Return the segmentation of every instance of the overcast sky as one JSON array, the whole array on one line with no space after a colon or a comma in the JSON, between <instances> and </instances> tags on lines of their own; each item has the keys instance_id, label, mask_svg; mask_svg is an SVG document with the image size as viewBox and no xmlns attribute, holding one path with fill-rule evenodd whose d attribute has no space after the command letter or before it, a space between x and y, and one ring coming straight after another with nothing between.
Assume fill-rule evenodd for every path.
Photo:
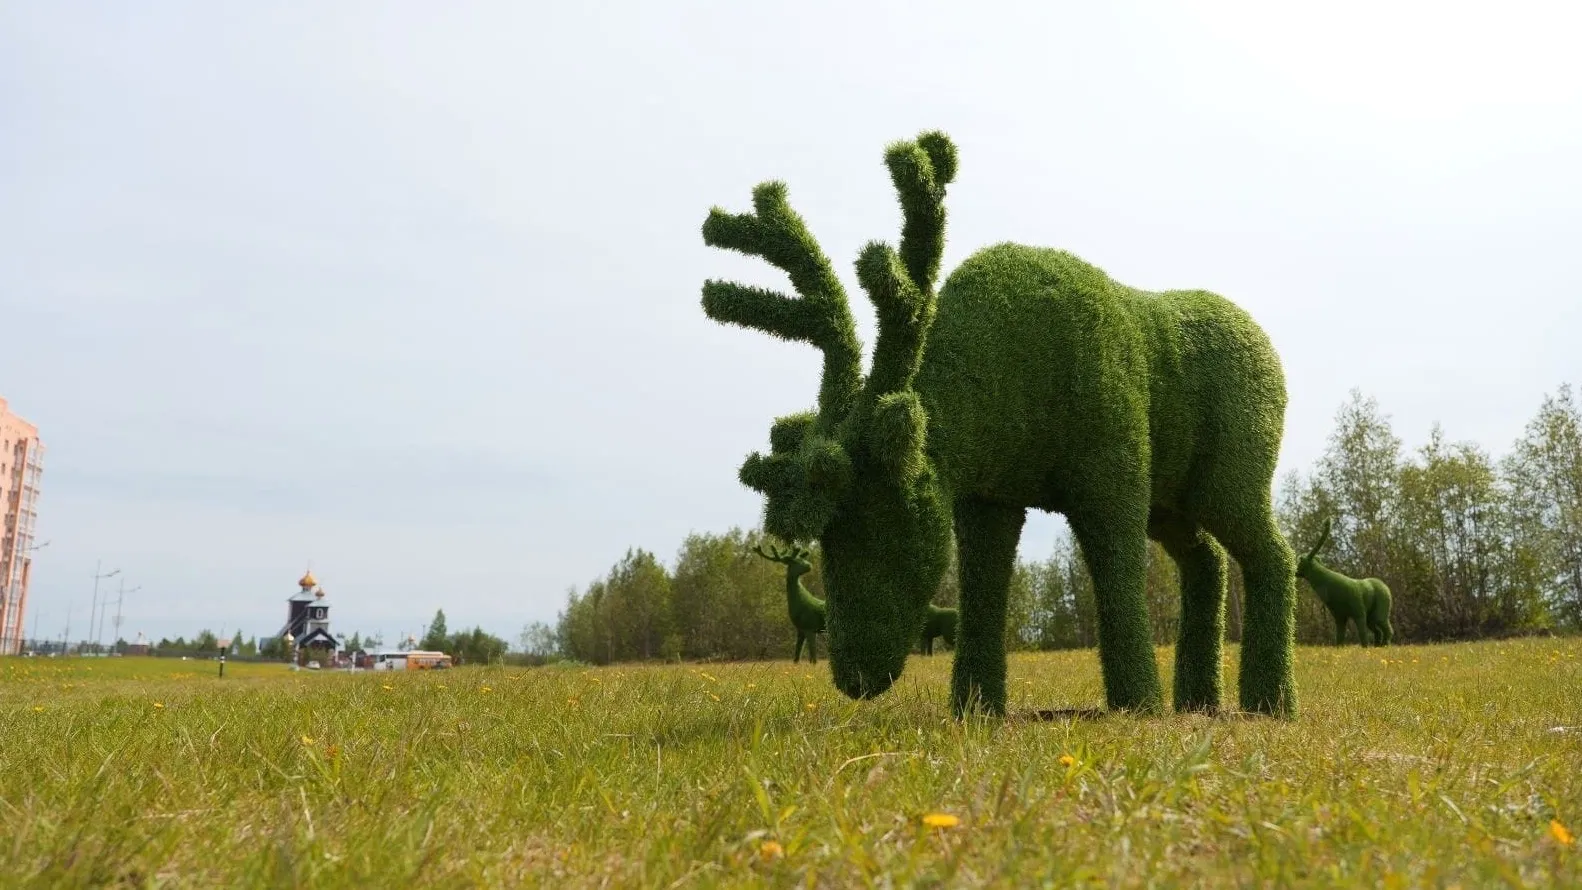
<instances>
[{"instance_id":1,"label":"overcast sky","mask_svg":"<svg viewBox=\"0 0 1582 890\"><path fill-rule=\"evenodd\" d=\"M866 346L874 323L850 268L863 241L898 237L899 214L881 157L886 142L940 127L960 146L944 267L1002 239L1066 248L1134 287L1213 289L1249 309L1282 354L1290 396L1281 469L1309 467L1351 387L1376 397L1410 448L1424 443L1432 423L1502 454L1547 393L1582 380L1582 57L1575 3L1325 2L1298 16L1269 3L603 2L47 2L0 4L0 395L42 430L48 451L27 632L83 635L97 559L141 590L126 597L124 634L189 635L206 626L272 634L308 562L331 597L336 630L414 632L441 606L453 629L478 624L511 640L636 545L670 560L686 533L755 524L762 502L735 480L744 455L765 445L771 418L813 405L820 359L812 349L708 321L698 303L707 276L781 286L768 265L705 247L698 230L711 204L747 210L753 184L778 177L849 285ZM1022 541L1025 556L1047 553L1059 520L1034 516Z\"/></svg>"}]
</instances>

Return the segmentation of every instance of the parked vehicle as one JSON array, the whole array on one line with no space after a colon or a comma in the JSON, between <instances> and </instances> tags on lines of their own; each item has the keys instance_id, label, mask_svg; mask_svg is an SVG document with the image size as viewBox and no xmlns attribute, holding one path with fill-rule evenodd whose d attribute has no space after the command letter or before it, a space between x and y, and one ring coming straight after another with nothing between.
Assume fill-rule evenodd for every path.
<instances>
[{"instance_id":1,"label":"parked vehicle","mask_svg":"<svg viewBox=\"0 0 1582 890\"><path fill-rule=\"evenodd\" d=\"M445 669L453 666L452 657L442 652L418 650L406 651L397 650L374 653L372 670L412 670Z\"/></svg>"}]
</instances>

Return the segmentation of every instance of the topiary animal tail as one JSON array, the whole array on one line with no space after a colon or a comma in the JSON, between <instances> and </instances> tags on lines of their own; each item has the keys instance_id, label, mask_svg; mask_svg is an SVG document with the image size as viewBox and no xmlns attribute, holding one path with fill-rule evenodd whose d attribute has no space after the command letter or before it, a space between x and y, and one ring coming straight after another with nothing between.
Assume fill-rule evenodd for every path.
<instances>
[{"instance_id":1,"label":"topiary animal tail","mask_svg":"<svg viewBox=\"0 0 1582 890\"><path fill-rule=\"evenodd\" d=\"M805 641L811 664L816 662L816 636L826 630L826 603L813 595L801 584L800 577L812 570L808 551L794 546L783 552L771 544L769 553L755 545L753 549L760 557L786 565L785 578L788 614L797 632L793 661L798 662Z\"/></svg>"},{"instance_id":2,"label":"topiary animal tail","mask_svg":"<svg viewBox=\"0 0 1582 890\"><path fill-rule=\"evenodd\" d=\"M927 608L927 612L922 639L922 654L933 655L933 639L942 637L946 644L954 649L956 645L956 635L959 619L958 609L936 606L930 603Z\"/></svg>"},{"instance_id":3,"label":"topiary animal tail","mask_svg":"<svg viewBox=\"0 0 1582 890\"><path fill-rule=\"evenodd\" d=\"M1296 576L1306 580L1336 621L1336 646L1343 645L1347 624L1355 624L1359 644L1366 647L1371 637L1375 645L1388 645L1394 635L1389 619L1393 597L1386 583L1377 578L1354 579L1330 569L1317 559L1317 554L1329 540L1332 520L1326 520L1323 532L1317 544L1297 562Z\"/></svg>"},{"instance_id":4,"label":"topiary animal tail","mask_svg":"<svg viewBox=\"0 0 1582 890\"><path fill-rule=\"evenodd\" d=\"M1110 707L1155 712L1163 706L1144 594L1148 538L1160 541L1182 570L1182 629L1176 652L1175 708L1213 711L1220 707L1226 549L1241 563L1247 592L1239 692L1243 709L1294 715L1294 557L1274 522L1270 495L1287 402L1283 373L1268 337L1244 311L1205 291L1144 292L1112 281L1103 271L1063 251L1001 242L972 254L935 290L946 232L945 189L957 174L957 147L941 132L888 146L884 157L903 210L899 247L869 242L856 262L856 278L876 308L879 332L866 376L845 290L778 181L756 186L750 215L712 209L702 228L706 244L764 258L787 273L800 298L714 279L703 284L702 308L713 319L812 344L825 357L816 410L775 419L767 455L752 453L741 467L740 480L765 496L764 528L784 540L821 542L832 680L849 697L874 697L891 687L924 628L927 606L945 568L952 528L957 540L961 600L952 686L953 710L1002 713L1006 702L1005 603L1018 540L1029 507L1067 516L1095 581L1105 696Z\"/></svg>"}]
</instances>

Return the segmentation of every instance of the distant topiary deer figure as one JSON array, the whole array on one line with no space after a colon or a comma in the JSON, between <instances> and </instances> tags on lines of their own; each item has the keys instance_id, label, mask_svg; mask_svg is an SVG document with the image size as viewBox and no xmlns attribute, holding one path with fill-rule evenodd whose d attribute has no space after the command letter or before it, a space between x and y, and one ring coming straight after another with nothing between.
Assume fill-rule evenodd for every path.
<instances>
[{"instance_id":1,"label":"distant topiary deer figure","mask_svg":"<svg viewBox=\"0 0 1582 890\"><path fill-rule=\"evenodd\" d=\"M756 186L750 215L711 209L701 231L706 244L760 257L787 273L799 297L714 279L703 285L702 308L712 319L815 345L824 355L817 410L780 417L770 426L768 455L752 453L738 471L742 483L765 496L764 529L786 542L820 541L833 682L848 697L871 698L891 688L922 633L930 597L939 588L954 527L959 564L960 622L952 679L952 710L1003 713L1007 696L1005 636L1009 584L1021 530L1030 507L1066 515L1094 578L1104 690L1109 707L1155 713L1164 706L1145 594L1149 538L1159 541L1179 566L1183 590L1173 698L1178 711L1219 709L1227 549L1242 568L1246 591L1240 682L1241 707L1249 711L1294 716L1294 555L1273 520L1271 491L1288 399L1280 362L1267 336L1248 314L1222 297L1200 290L1146 292L1120 284L1092 265L1058 250L1001 242L970 255L935 292L946 232L945 189L957 174L957 147L941 132L888 146L885 157L903 214L899 248L871 241L856 261L856 279L877 309L878 336L867 376L845 289L778 180Z\"/></svg>"},{"instance_id":2,"label":"distant topiary deer figure","mask_svg":"<svg viewBox=\"0 0 1582 890\"><path fill-rule=\"evenodd\" d=\"M930 603L927 609L922 641L923 654L933 655L933 639L942 638L953 650L956 645L956 634L959 618L958 609L937 606Z\"/></svg>"},{"instance_id":3,"label":"distant topiary deer figure","mask_svg":"<svg viewBox=\"0 0 1582 890\"><path fill-rule=\"evenodd\" d=\"M808 551L794 546L783 552L771 544L768 554L760 547L755 545L754 550L762 558L786 565L786 594L789 617L797 632L793 661L798 663L805 640L810 663L816 663L816 643L817 635L826 631L826 603L812 595L801 582L800 577L812 570Z\"/></svg>"},{"instance_id":4,"label":"distant topiary deer figure","mask_svg":"<svg viewBox=\"0 0 1582 890\"><path fill-rule=\"evenodd\" d=\"M1355 624L1360 646L1368 646L1370 634L1375 645L1388 645L1394 635L1389 619L1393 597L1386 583L1377 578L1354 579L1328 568L1317 559L1317 554L1329 540L1332 521L1326 520L1323 532L1317 544L1297 562L1296 576L1306 580L1334 618L1336 625L1336 646L1343 645L1347 623Z\"/></svg>"}]
</instances>

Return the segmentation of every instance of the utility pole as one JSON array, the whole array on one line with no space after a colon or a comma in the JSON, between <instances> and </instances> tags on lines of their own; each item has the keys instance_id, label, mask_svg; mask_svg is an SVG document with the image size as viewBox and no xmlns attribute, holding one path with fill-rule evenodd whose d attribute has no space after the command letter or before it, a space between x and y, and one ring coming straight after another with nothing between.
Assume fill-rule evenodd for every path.
<instances>
[{"instance_id":1,"label":"utility pole","mask_svg":"<svg viewBox=\"0 0 1582 890\"><path fill-rule=\"evenodd\" d=\"M122 602L125 592L138 592L141 588L140 585L129 591L122 591L118 594L117 613L113 621L116 637L120 640L119 632L122 622Z\"/></svg>"},{"instance_id":2,"label":"utility pole","mask_svg":"<svg viewBox=\"0 0 1582 890\"><path fill-rule=\"evenodd\" d=\"M70 623L72 604L68 603L68 612L66 624L62 639L63 643L62 653L62 657L66 657L68 652L69 644Z\"/></svg>"},{"instance_id":3,"label":"utility pole","mask_svg":"<svg viewBox=\"0 0 1582 890\"><path fill-rule=\"evenodd\" d=\"M120 569L118 568L109 573L100 574L99 571L102 566L102 560L96 560L96 566L94 578L94 582L93 605L90 611L90 626L89 630L91 636L93 629L93 614L97 610L98 600L98 592L99 581L103 578L108 578L120 574Z\"/></svg>"},{"instance_id":4,"label":"utility pole","mask_svg":"<svg viewBox=\"0 0 1582 890\"><path fill-rule=\"evenodd\" d=\"M107 611L107 596L106 602L100 611L100 616L94 638L95 651L102 651L102 627L104 619L104 612ZM124 596L124 576L122 576L118 582L118 603Z\"/></svg>"}]
</instances>

